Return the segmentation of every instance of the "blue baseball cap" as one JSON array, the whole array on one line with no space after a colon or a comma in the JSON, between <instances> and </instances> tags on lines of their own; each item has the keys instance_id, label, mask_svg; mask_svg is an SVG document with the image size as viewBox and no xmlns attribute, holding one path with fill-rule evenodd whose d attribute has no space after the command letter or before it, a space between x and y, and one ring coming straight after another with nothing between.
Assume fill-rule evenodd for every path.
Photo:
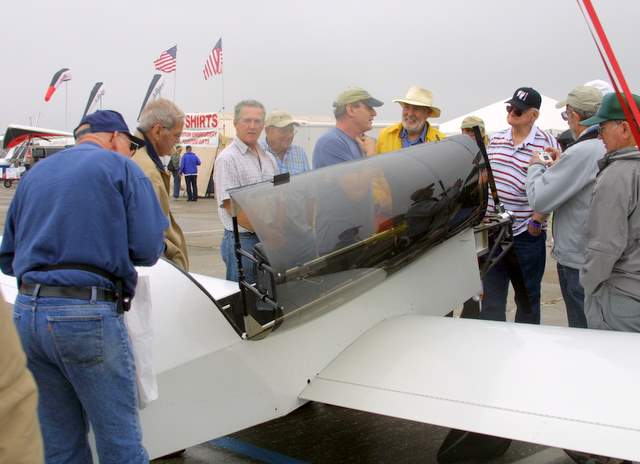
<instances>
[{"instance_id":1,"label":"blue baseball cap","mask_svg":"<svg viewBox=\"0 0 640 464\"><path fill-rule=\"evenodd\" d=\"M145 146L145 141L131 134L127 125L122 115L116 111L108 110L99 110L83 117L79 124L74 130L74 137L78 138L83 135L88 133L107 132L119 132L127 135L130 140L136 144L139 148ZM88 125L89 127L78 130L82 125Z\"/></svg>"}]
</instances>

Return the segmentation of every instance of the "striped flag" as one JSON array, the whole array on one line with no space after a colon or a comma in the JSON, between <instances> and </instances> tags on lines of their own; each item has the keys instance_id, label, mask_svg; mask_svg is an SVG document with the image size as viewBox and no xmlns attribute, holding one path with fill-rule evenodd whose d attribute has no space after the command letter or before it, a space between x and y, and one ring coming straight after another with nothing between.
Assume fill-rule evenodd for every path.
<instances>
[{"instance_id":1,"label":"striped flag","mask_svg":"<svg viewBox=\"0 0 640 464\"><path fill-rule=\"evenodd\" d=\"M177 45L176 45L165 51L163 51L158 59L154 60L154 65L156 70L168 73L174 72L176 69Z\"/></svg>"},{"instance_id":2,"label":"striped flag","mask_svg":"<svg viewBox=\"0 0 640 464\"><path fill-rule=\"evenodd\" d=\"M220 38L206 60L203 70L204 79L207 80L214 75L222 74L222 39Z\"/></svg>"}]
</instances>

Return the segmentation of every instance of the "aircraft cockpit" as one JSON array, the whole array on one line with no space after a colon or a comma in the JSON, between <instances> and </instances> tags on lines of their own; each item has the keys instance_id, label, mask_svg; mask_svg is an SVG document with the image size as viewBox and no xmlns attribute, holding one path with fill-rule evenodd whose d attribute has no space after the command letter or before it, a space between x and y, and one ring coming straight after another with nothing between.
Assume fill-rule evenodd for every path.
<instances>
[{"instance_id":1,"label":"aircraft cockpit","mask_svg":"<svg viewBox=\"0 0 640 464\"><path fill-rule=\"evenodd\" d=\"M391 278L396 270L408 265L435 245L479 223L484 216L487 203L487 187L484 160L477 144L469 136L455 136L436 143L418 145L404 150L328 167L293 176L281 174L271 182L263 182L230 191L233 207L237 257L241 274L240 291L222 304L241 335L254 339L263 337L281 325L295 324L310 317L315 317L358 295L387 278ZM252 254L239 247L237 216L240 211L246 215L260 240ZM253 284L244 280L243 263L256 267L258 280Z\"/></svg>"}]
</instances>

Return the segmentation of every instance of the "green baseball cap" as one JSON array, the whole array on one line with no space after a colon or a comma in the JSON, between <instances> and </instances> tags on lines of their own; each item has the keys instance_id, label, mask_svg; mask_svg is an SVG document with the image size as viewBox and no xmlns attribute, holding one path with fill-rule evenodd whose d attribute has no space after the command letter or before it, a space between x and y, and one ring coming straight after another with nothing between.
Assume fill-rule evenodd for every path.
<instances>
[{"instance_id":1,"label":"green baseball cap","mask_svg":"<svg viewBox=\"0 0 640 464\"><path fill-rule=\"evenodd\" d=\"M362 102L371 107L379 107L383 105L383 102L379 100L374 98L365 90L359 87L350 87L338 95L338 96L333 104L333 107L343 106L351 103Z\"/></svg>"},{"instance_id":2,"label":"green baseball cap","mask_svg":"<svg viewBox=\"0 0 640 464\"><path fill-rule=\"evenodd\" d=\"M621 106L616 93L609 93L604 96L601 104L597 112L594 116L583 121L580 124L584 126L589 126L612 120L625 120L626 118L623 110ZM640 97L635 94L632 94L634 100L637 106L640 107ZM625 102L627 102L626 96L622 96Z\"/></svg>"}]
</instances>

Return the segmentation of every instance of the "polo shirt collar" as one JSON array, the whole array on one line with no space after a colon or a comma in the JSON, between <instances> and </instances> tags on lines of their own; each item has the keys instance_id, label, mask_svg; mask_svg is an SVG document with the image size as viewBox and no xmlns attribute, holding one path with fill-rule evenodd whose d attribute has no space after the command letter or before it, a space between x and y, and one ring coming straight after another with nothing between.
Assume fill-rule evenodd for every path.
<instances>
[{"instance_id":1,"label":"polo shirt collar","mask_svg":"<svg viewBox=\"0 0 640 464\"><path fill-rule=\"evenodd\" d=\"M537 127L534 123L530 132L524 140L516 147L513 143L513 130L512 126L509 130L508 135L511 142L515 149L516 148L521 147L525 147L526 145L531 144L534 142L537 131Z\"/></svg>"}]
</instances>

